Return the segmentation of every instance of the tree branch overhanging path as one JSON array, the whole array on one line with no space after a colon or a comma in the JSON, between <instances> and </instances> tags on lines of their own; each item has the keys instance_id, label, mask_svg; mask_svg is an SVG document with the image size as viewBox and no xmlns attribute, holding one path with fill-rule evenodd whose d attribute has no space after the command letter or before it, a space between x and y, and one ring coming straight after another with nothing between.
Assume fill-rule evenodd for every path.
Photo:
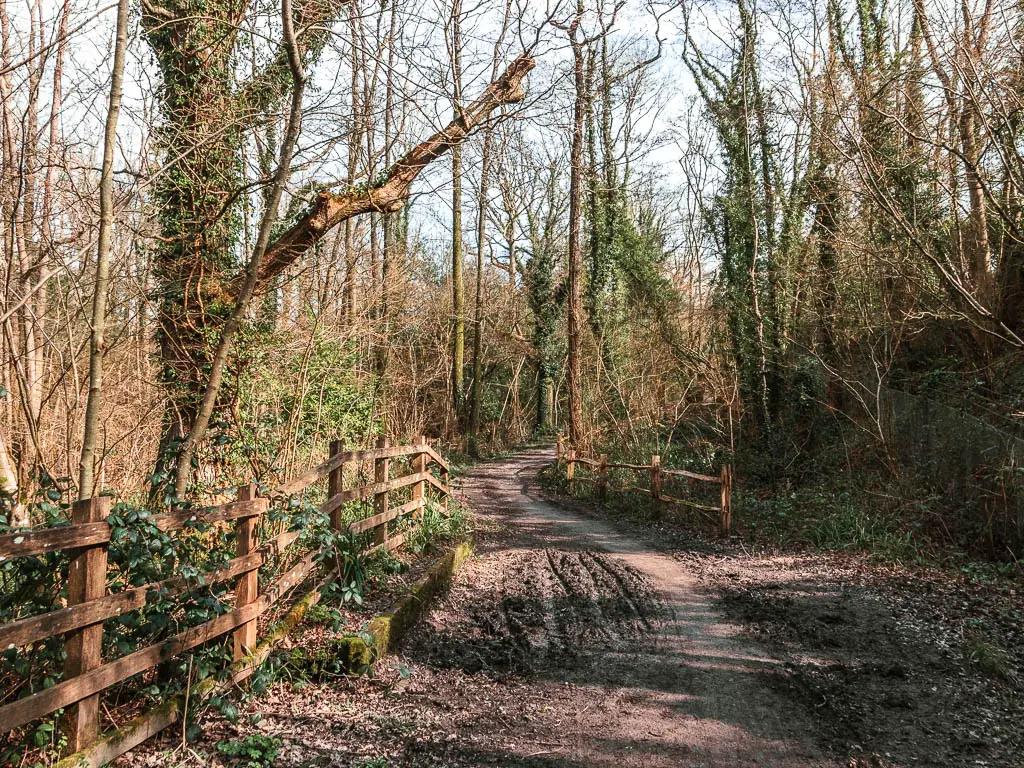
<instances>
[{"instance_id":1,"label":"tree branch overhanging path","mask_svg":"<svg viewBox=\"0 0 1024 768\"><path fill-rule=\"evenodd\" d=\"M409 195L412 183L425 168L469 136L487 121L493 112L501 107L522 101L526 94L523 84L525 77L536 65L530 52L524 52L513 61L501 76L491 83L480 96L467 106L445 127L411 149L388 170L384 182L376 186L342 193L333 193L325 189L319 193L310 211L269 246L259 272L259 284L265 285L284 270L335 227L353 217L369 213L392 213L398 211Z\"/></svg>"}]
</instances>

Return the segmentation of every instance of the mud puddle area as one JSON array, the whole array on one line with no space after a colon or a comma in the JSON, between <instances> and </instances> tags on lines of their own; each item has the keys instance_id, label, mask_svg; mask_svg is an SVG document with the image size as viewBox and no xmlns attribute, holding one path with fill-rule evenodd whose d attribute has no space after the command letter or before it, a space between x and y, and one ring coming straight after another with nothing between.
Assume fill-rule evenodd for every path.
<instances>
[{"instance_id":1,"label":"mud puddle area","mask_svg":"<svg viewBox=\"0 0 1024 768\"><path fill-rule=\"evenodd\" d=\"M496 584L478 585L475 597L433 614L409 651L430 665L466 671L536 675L557 670L563 673L613 661L611 655L635 658L656 648L658 635L654 630L662 625L669 612L647 576L599 552L545 549L509 554L493 564L498 567Z\"/></svg>"}]
</instances>

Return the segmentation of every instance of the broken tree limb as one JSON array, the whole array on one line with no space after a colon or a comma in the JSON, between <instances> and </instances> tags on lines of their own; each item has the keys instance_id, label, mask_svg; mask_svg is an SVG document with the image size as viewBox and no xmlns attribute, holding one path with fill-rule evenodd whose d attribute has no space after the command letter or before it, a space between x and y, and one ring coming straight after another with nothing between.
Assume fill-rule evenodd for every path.
<instances>
[{"instance_id":1,"label":"broken tree limb","mask_svg":"<svg viewBox=\"0 0 1024 768\"><path fill-rule=\"evenodd\" d=\"M260 269L259 281L262 286L282 272L307 250L340 223L355 216L372 212L385 213L398 211L409 195L411 184L422 170L457 144L461 143L499 107L521 101L525 96L523 81L528 72L536 65L530 53L523 53L513 61L502 75L496 80L475 100L464 108L447 126L413 148L390 168L383 183L367 189L360 189L338 194L323 189L317 196L310 211L276 240L267 250Z\"/></svg>"}]
</instances>

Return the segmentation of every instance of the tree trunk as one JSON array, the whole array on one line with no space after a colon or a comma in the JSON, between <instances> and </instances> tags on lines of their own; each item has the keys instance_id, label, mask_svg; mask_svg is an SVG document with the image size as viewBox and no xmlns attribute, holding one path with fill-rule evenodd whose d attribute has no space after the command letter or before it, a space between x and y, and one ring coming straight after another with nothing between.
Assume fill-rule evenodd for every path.
<instances>
[{"instance_id":1,"label":"tree trunk","mask_svg":"<svg viewBox=\"0 0 1024 768\"><path fill-rule=\"evenodd\" d=\"M479 449L477 445L482 397L482 376L483 292L484 254L486 246L486 219L492 134L490 129L486 129L484 135L481 162L480 194L477 221L477 248L476 261L472 382L469 421L469 446L470 456L479 457Z\"/></svg>"},{"instance_id":2,"label":"tree trunk","mask_svg":"<svg viewBox=\"0 0 1024 768\"><path fill-rule=\"evenodd\" d=\"M474 323L473 372L469 425L470 447L471 456L479 456L477 443L480 420L483 382L482 347L483 323L483 288L484 254L486 246L486 228L489 194L489 177L492 151L493 133L491 128L487 127L484 131L481 158L481 170L477 225L477 248L475 294ZM492 81L498 76L501 48L511 15L511 0L506 3L502 29L493 48L491 77ZM510 256L514 264L515 252L510 250ZM514 270L510 273L514 276Z\"/></svg>"},{"instance_id":3,"label":"tree trunk","mask_svg":"<svg viewBox=\"0 0 1024 768\"><path fill-rule=\"evenodd\" d=\"M175 496L180 500L183 496L192 473L192 460L199 442L204 438L219 395L234 336L240 328L258 283L260 265L269 244L272 230L277 221L277 212L284 189L290 175L292 157L299 132L302 113L302 100L306 78L293 27L291 0L282 0L282 22L292 80L291 102L277 168L267 196L256 242L247 264L244 282L236 298L231 312L224 324L211 363L209 377L193 424L182 443L176 465Z\"/></svg>"},{"instance_id":4,"label":"tree trunk","mask_svg":"<svg viewBox=\"0 0 1024 768\"><path fill-rule=\"evenodd\" d=\"M89 500L94 494L94 477L103 381L103 360L106 349L105 337L107 294L109 283L109 255L114 216L113 185L114 158L117 136L117 125L121 101L129 13L128 0L119 0L116 25L116 38L104 138L104 150L99 195L100 220L97 244L96 277L92 306L90 346L89 389L86 408L83 440L79 469L79 500Z\"/></svg>"},{"instance_id":5,"label":"tree trunk","mask_svg":"<svg viewBox=\"0 0 1024 768\"><path fill-rule=\"evenodd\" d=\"M583 44L578 38L580 22L584 11L582 2L578 2L576 14L569 31L574 63L573 69L575 92L570 153L570 186L569 190L567 331L568 357L567 379L569 406L569 437L575 447L582 448L584 437L582 393L582 334L583 314L581 296L582 262L581 235L584 126L587 102L585 66Z\"/></svg>"}]
</instances>

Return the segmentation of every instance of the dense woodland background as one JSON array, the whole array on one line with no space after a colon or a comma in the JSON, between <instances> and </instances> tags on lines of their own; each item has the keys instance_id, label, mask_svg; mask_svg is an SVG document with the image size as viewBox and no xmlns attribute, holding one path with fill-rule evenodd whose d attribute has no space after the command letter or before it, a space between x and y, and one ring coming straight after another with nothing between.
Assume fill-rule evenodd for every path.
<instances>
[{"instance_id":1,"label":"dense woodland background","mask_svg":"<svg viewBox=\"0 0 1024 768\"><path fill-rule=\"evenodd\" d=\"M827 546L876 548L902 559L960 550L1013 565L1024 547L1022 441L1024 314L1024 8L1010 0L651 3L593 0L555 5L435 0L298 0L281 5L245 0L171 0L122 5L125 62L120 111L105 167L103 133L116 72L114 8L86 0L0 2L0 245L2 252L0 463L8 524L59 522L69 499L101 492L155 508L182 498L210 498L237 482L285 477L320 460L332 438L363 446L384 433L397 440L424 434L457 451L482 454L564 430L578 447L701 470L731 460L737 477L736 523L744 534ZM103 167L109 168L109 248L101 227ZM398 160L409 151L426 167L412 182ZM91 381L96 419L83 453ZM109 283L96 267L108 247ZM420 143L447 126L433 146Z\"/></svg>"}]
</instances>

